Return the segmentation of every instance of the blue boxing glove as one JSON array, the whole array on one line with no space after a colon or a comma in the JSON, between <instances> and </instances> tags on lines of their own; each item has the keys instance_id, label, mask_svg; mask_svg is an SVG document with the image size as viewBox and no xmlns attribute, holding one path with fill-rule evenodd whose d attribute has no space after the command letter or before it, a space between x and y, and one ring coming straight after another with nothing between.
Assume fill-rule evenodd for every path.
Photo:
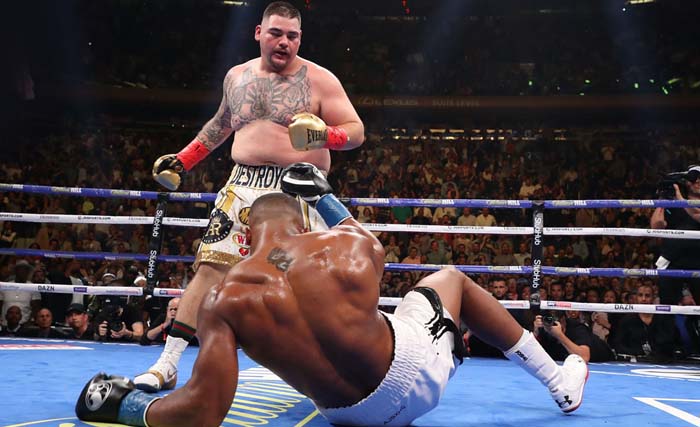
<instances>
[{"instance_id":1,"label":"blue boxing glove","mask_svg":"<svg viewBox=\"0 0 700 427\"><path fill-rule=\"evenodd\" d=\"M300 198L316 209L329 227L334 227L352 216L345 206L332 194L332 188L325 177L313 164L303 162L299 162L290 165L282 171L281 186L282 191L293 196Z\"/></svg>"},{"instance_id":2,"label":"blue boxing glove","mask_svg":"<svg viewBox=\"0 0 700 427\"><path fill-rule=\"evenodd\" d=\"M123 424L135 426L148 427L146 420L146 413L149 406L159 398L135 389L135 386L131 380L125 377L109 375L100 372L92 378L84 387L76 403L75 410L77 416L80 420L102 422L117 422Z\"/></svg>"}]
</instances>

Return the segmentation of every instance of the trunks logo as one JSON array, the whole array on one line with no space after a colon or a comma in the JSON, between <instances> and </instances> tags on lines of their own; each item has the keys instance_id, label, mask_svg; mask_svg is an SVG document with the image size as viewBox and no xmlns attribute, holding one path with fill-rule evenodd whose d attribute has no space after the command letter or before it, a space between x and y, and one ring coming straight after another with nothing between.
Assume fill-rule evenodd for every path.
<instances>
[{"instance_id":1,"label":"trunks logo","mask_svg":"<svg viewBox=\"0 0 700 427\"><path fill-rule=\"evenodd\" d=\"M237 232L233 234L233 239L236 244L240 246L242 246L249 247L249 246L245 233L239 232Z\"/></svg>"},{"instance_id":2,"label":"trunks logo","mask_svg":"<svg viewBox=\"0 0 700 427\"><path fill-rule=\"evenodd\" d=\"M232 228L233 224L226 213L218 209L213 214L211 218L205 234L202 239L202 242L209 244L218 242L226 238L229 234Z\"/></svg>"},{"instance_id":3,"label":"trunks logo","mask_svg":"<svg viewBox=\"0 0 700 427\"><path fill-rule=\"evenodd\" d=\"M241 223L245 225L249 225L249 219L250 207L245 207L240 210L238 214L238 218Z\"/></svg>"}]
</instances>

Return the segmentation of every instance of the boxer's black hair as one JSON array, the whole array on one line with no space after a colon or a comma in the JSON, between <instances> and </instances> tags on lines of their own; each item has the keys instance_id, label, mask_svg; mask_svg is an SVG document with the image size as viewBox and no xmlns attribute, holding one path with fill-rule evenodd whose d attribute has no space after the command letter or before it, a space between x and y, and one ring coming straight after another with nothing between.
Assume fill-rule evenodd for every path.
<instances>
[{"instance_id":1,"label":"boxer's black hair","mask_svg":"<svg viewBox=\"0 0 700 427\"><path fill-rule=\"evenodd\" d=\"M280 16L286 18L299 20L301 26L301 15L299 10L291 4L285 1L274 1L267 6L263 13L263 19L268 18L273 15Z\"/></svg>"}]
</instances>

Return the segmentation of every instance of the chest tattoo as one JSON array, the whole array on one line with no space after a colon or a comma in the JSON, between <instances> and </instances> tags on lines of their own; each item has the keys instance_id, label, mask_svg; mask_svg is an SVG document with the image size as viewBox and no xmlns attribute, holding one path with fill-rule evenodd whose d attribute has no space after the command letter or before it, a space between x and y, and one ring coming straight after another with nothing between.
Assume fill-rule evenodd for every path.
<instances>
[{"instance_id":1,"label":"chest tattoo","mask_svg":"<svg viewBox=\"0 0 700 427\"><path fill-rule=\"evenodd\" d=\"M228 102L231 115L232 127L237 129L255 120L269 120L286 127L291 121L291 117L300 112L311 111L311 96L310 83L307 73L307 66L302 66L298 72L293 75L285 76L273 74L268 77L257 77L249 67L242 74L240 78L233 82L227 89Z\"/></svg>"},{"instance_id":2,"label":"chest tattoo","mask_svg":"<svg viewBox=\"0 0 700 427\"><path fill-rule=\"evenodd\" d=\"M287 252L282 249L278 248L273 248L270 252L267 257L267 261L281 271L286 272L293 261L293 259Z\"/></svg>"}]
</instances>

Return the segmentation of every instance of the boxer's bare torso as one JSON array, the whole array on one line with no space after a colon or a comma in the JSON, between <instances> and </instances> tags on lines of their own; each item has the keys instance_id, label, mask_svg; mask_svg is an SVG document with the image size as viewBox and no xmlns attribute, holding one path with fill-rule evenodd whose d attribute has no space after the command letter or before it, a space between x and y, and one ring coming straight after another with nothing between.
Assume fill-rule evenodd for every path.
<instances>
[{"instance_id":1,"label":"boxer's bare torso","mask_svg":"<svg viewBox=\"0 0 700 427\"><path fill-rule=\"evenodd\" d=\"M323 118L322 99L326 93L331 94L334 90L327 87L339 83L330 72L307 60L297 57L293 63L281 74L264 70L261 66L261 59L257 58L232 68L225 77L222 103L215 117L206 124L198 136L199 141L220 141L223 133L235 132L231 155L235 163L251 165L273 165L286 166L295 162L310 162L326 172L330 167L330 154L328 150L296 151L290 144L287 127L296 113L310 112Z\"/></svg>"},{"instance_id":2,"label":"boxer's bare torso","mask_svg":"<svg viewBox=\"0 0 700 427\"><path fill-rule=\"evenodd\" d=\"M274 372L292 386L324 407L339 407L354 404L372 392L384 378L392 359L393 343L390 329L382 315L377 310L379 291L378 281L383 270L383 250L377 241L358 225L336 227L329 231L301 234L262 242L251 257L241 262L231 269L223 283L215 288L205 301L228 322L239 344L251 358ZM375 255L371 256L349 256L357 253Z\"/></svg>"}]
</instances>

